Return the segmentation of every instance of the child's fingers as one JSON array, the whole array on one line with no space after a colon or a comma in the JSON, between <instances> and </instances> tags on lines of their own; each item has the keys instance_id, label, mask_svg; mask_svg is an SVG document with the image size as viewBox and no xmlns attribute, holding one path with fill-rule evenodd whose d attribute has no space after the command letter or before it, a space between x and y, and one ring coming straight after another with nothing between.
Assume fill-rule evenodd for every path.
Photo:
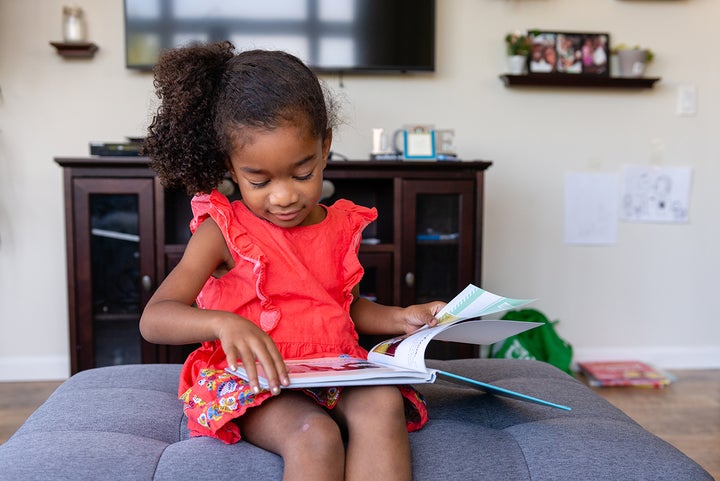
<instances>
[{"instance_id":1,"label":"child's fingers","mask_svg":"<svg viewBox=\"0 0 720 481\"><path fill-rule=\"evenodd\" d=\"M409 330L408 332L412 332L424 326L432 327L436 325L438 321L435 315L444 307L445 303L441 301L435 301L427 303L408 307L406 313L406 323Z\"/></svg>"},{"instance_id":2,"label":"child's fingers","mask_svg":"<svg viewBox=\"0 0 720 481\"><path fill-rule=\"evenodd\" d=\"M241 361L245 370L247 377L248 382L251 388L256 394L260 392L260 388L257 371L255 357L252 352L246 349L241 351L240 352L238 357Z\"/></svg>"},{"instance_id":3,"label":"child's fingers","mask_svg":"<svg viewBox=\"0 0 720 481\"><path fill-rule=\"evenodd\" d=\"M290 382L287 367L280 353L277 349L274 343L270 352L271 356L275 365L275 368L279 376L279 381L283 386L287 386Z\"/></svg>"},{"instance_id":4,"label":"child's fingers","mask_svg":"<svg viewBox=\"0 0 720 481\"><path fill-rule=\"evenodd\" d=\"M440 301L435 301L432 303L430 308L433 316L437 315L442 309L446 304L446 302Z\"/></svg>"},{"instance_id":5,"label":"child's fingers","mask_svg":"<svg viewBox=\"0 0 720 481\"><path fill-rule=\"evenodd\" d=\"M237 369L237 365L238 363L237 361L239 357L238 356L234 351L229 350L225 350L226 358L227 365L229 369L233 370L233 371Z\"/></svg>"},{"instance_id":6,"label":"child's fingers","mask_svg":"<svg viewBox=\"0 0 720 481\"><path fill-rule=\"evenodd\" d=\"M279 377L276 369L274 364L267 354L264 354L258 357L258 362L262 365L265 376L267 380L270 391L274 396L280 393L280 388Z\"/></svg>"},{"instance_id":7,"label":"child's fingers","mask_svg":"<svg viewBox=\"0 0 720 481\"><path fill-rule=\"evenodd\" d=\"M267 345L257 353L257 358L262 366L268 381L269 387L272 394L276 395L280 393L281 385L286 385L289 383L286 366L279 352L274 344L272 341Z\"/></svg>"}]
</instances>

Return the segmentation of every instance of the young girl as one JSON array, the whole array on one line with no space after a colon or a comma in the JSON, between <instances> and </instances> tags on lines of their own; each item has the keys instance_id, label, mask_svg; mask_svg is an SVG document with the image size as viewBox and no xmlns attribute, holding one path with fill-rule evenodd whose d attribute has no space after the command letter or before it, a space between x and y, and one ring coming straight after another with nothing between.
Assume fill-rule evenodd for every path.
<instances>
[{"instance_id":1,"label":"young girl","mask_svg":"<svg viewBox=\"0 0 720 481\"><path fill-rule=\"evenodd\" d=\"M402 308L382 306L358 297L363 270L356 257L363 228L376 218L376 212L343 199L328 207L319 204L323 174L331 144L333 122L318 79L300 60L284 52L252 51L235 54L230 42L168 50L155 68L155 86L161 102L144 145L152 165L166 186L183 186L193 195L192 235L181 261L150 299L141 320L141 333L150 342L169 344L203 343L185 360L179 387L192 436L210 436L232 444L241 438L283 456L285 479L411 479L408 430L418 429L428 420L425 406L417 393L408 387L377 386L295 390L279 390L289 382L284 360L345 355L365 358L368 353L359 346L357 332L391 335L411 332L426 324L433 325L442 301ZM228 171L239 188L242 201L231 202L216 189ZM251 377L247 383L223 371L241 361ZM259 390L254 362L260 362L270 381L270 391Z\"/></svg>"}]
</instances>

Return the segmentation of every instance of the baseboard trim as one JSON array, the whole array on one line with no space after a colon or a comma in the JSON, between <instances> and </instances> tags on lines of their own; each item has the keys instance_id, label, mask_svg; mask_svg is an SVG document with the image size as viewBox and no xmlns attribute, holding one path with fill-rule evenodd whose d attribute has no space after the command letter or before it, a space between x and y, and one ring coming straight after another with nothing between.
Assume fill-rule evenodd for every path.
<instances>
[{"instance_id":1,"label":"baseboard trim","mask_svg":"<svg viewBox=\"0 0 720 481\"><path fill-rule=\"evenodd\" d=\"M720 346L700 347L689 347L685 346L677 347L666 346L662 347L628 347L575 347L574 352L574 362L593 361L641 360L662 369L720 369Z\"/></svg>"},{"instance_id":2,"label":"baseboard trim","mask_svg":"<svg viewBox=\"0 0 720 481\"><path fill-rule=\"evenodd\" d=\"M65 356L38 356L36 357L24 356L22 357L0 357L0 382L25 381L49 381L64 380L69 377L69 358Z\"/></svg>"}]
</instances>

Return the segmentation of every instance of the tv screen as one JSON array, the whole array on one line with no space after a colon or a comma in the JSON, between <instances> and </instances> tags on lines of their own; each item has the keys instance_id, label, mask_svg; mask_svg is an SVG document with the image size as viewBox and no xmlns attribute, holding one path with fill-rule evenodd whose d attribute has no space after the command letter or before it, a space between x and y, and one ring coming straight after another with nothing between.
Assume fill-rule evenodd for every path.
<instances>
[{"instance_id":1,"label":"tv screen","mask_svg":"<svg viewBox=\"0 0 720 481\"><path fill-rule=\"evenodd\" d=\"M317 72L373 72L433 71L435 63L435 0L125 0L126 59L128 69L151 69L164 49L198 42L203 43L230 40L238 50L258 48L285 50L298 56Z\"/></svg>"}]
</instances>

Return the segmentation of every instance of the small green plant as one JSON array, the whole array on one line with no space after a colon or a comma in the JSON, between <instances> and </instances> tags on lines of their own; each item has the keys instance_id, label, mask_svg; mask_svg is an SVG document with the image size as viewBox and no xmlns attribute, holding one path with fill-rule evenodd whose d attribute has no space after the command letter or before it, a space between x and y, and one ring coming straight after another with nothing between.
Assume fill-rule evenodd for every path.
<instances>
[{"instance_id":1,"label":"small green plant","mask_svg":"<svg viewBox=\"0 0 720 481\"><path fill-rule=\"evenodd\" d=\"M647 48L643 48L638 45L630 46L626 44L619 44L611 49L611 54L615 55L619 52L623 50L645 50L647 53L646 63L650 62L654 59L655 55L653 51Z\"/></svg>"},{"instance_id":2,"label":"small green plant","mask_svg":"<svg viewBox=\"0 0 720 481\"><path fill-rule=\"evenodd\" d=\"M530 53L531 39L527 33L523 33L519 31L514 31L516 32L509 33L505 36L505 40L507 49L507 54L512 56L515 55L520 55L525 56Z\"/></svg>"}]
</instances>

